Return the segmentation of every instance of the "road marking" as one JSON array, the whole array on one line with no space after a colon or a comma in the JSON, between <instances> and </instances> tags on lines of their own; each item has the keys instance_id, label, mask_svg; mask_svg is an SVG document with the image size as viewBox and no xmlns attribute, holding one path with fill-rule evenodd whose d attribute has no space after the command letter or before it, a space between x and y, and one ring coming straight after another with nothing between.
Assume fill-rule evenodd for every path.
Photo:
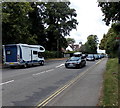
<instances>
[{"instance_id":1,"label":"road marking","mask_svg":"<svg viewBox=\"0 0 120 108\"><path fill-rule=\"evenodd\" d=\"M57 66L55 67L58 68L64 65L65 64L61 64Z\"/></svg>"},{"instance_id":2,"label":"road marking","mask_svg":"<svg viewBox=\"0 0 120 108\"><path fill-rule=\"evenodd\" d=\"M14 80L10 80L12 81L3 82L5 83L0 83L0 85L8 84L9 83L14 82Z\"/></svg>"},{"instance_id":3,"label":"road marking","mask_svg":"<svg viewBox=\"0 0 120 108\"><path fill-rule=\"evenodd\" d=\"M102 59L96 63L97 64L99 64L102 60Z\"/></svg>"},{"instance_id":4,"label":"road marking","mask_svg":"<svg viewBox=\"0 0 120 108\"><path fill-rule=\"evenodd\" d=\"M54 70L55 69L49 69L51 70L47 70L46 73Z\"/></svg>"},{"instance_id":5,"label":"road marking","mask_svg":"<svg viewBox=\"0 0 120 108\"><path fill-rule=\"evenodd\" d=\"M40 72L32 75L35 76L45 73L55 70L53 69L49 69L51 70L47 70L42 72Z\"/></svg>"},{"instance_id":6,"label":"road marking","mask_svg":"<svg viewBox=\"0 0 120 108\"><path fill-rule=\"evenodd\" d=\"M33 75L33 76L38 75L45 73L45 71L42 72L34 74Z\"/></svg>"},{"instance_id":7,"label":"road marking","mask_svg":"<svg viewBox=\"0 0 120 108\"><path fill-rule=\"evenodd\" d=\"M92 69L102 61L103 59L99 61L91 67L79 74L78 76L74 78L62 87L56 91L51 95L43 101L38 105L37 106L36 108L41 108L48 104L48 103L61 93L65 90L75 82L81 77L87 73L88 71Z\"/></svg>"}]
</instances>

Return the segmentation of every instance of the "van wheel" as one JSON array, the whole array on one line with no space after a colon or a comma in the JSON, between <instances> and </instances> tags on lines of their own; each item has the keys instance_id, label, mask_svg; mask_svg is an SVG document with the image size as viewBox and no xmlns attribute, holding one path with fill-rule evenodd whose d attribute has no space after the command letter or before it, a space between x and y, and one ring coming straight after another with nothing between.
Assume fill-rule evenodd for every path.
<instances>
[{"instance_id":1,"label":"van wheel","mask_svg":"<svg viewBox=\"0 0 120 108\"><path fill-rule=\"evenodd\" d=\"M44 61L40 61L42 62L39 64L43 66L44 65Z\"/></svg>"},{"instance_id":2,"label":"van wheel","mask_svg":"<svg viewBox=\"0 0 120 108\"><path fill-rule=\"evenodd\" d=\"M26 68L28 67L28 64L24 64L23 67Z\"/></svg>"}]
</instances>

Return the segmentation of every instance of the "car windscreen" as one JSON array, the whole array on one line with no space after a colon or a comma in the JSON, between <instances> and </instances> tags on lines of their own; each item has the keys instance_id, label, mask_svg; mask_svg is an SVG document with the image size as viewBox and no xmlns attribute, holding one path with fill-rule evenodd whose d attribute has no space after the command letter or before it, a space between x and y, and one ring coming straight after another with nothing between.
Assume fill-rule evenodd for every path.
<instances>
[{"instance_id":1,"label":"car windscreen","mask_svg":"<svg viewBox=\"0 0 120 108\"><path fill-rule=\"evenodd\" d=\"M86 57L90 58L94 58L93 57L92 55L90 55Z\"/></svg>"},{"instance_id":2,"label":"car windscreen","mask_svg":"<svg viewBox=\"0 0 120 108\"><path fill-rule=\"evenodd\" d=\"M72 57L68 60L71 61L77 61L82 58L80 57Z\"/></svg>"}]
</instances>

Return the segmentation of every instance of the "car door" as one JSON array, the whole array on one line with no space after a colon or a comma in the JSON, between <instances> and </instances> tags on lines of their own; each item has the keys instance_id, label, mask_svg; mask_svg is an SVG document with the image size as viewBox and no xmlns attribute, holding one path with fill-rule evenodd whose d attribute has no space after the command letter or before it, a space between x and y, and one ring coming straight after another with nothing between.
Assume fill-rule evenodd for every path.
<instances>
[{"instance_id":1,"label":"car door","mask_svg":"<svg viewBox=\"0 0 120 108\"><path fill-rule=\"evenodd\" d=\"M84 58L85 57L81 57L82 66L84 66L86 62Z\"/></svg>"}]
</instances>

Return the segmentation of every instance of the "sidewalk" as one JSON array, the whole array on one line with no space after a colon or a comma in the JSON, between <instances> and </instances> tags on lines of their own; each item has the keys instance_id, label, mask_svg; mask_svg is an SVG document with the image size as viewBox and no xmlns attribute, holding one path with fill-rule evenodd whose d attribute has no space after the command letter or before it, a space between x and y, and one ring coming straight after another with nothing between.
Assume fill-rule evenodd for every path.
<instances>
[{"instance_id":1,"label":"sidewalk","mask_svg":"<svg viewBox=\"0 0 120 108\"><path fill-rule=\"evenodd\" d=\"M86 74L87 75L82 76L78 81L69 88L66 90L59 96L55 99L50 102L47 106L97 106L97 105L99 101L100 94L102 86L103 78L103 72L105 71L107 59L106 58L104 59L93 68L89 70Z\"/></svg>"}]
</instances>

